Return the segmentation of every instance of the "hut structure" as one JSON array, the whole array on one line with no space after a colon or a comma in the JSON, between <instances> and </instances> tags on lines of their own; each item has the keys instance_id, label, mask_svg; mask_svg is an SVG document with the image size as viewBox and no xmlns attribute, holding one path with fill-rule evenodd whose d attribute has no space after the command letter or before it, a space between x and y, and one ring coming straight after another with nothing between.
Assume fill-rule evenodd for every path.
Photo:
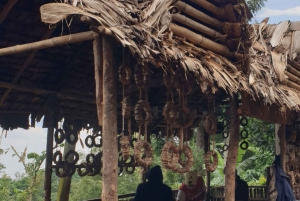
<instances>
[{"instance_id":1,"label":"hut structure","mask_svg":"<svg viewBox=\"0 0 300 201\"><path fill-rule=\"evenodd\" d=\"M165 167L180 173L188 171L194 160L186 143L192 135L191 129L197 127L200 121L205 120L205 135L207 158L207 171L213 171L209 158L215 151L209 152L209 138L222 128L217 121L220 106L230 106L230 143L226 168L225 200L234 200L235 167L239 140L239 115L246 115L277 123L281 141L281 153L285 153L285 125L296 121L300 103L299 85L299 47L295 41L299 34L299 24L287 22L277 25L267 25L266 21L258 25L249 25L248 21L252 16L243 0L192 0L188 1L158 0L149 1L137 0L120 1L116 0L71 0L60 3L50 0L2 0L0 6L0 126L7 130L32 127L44 116L43 126L48 128L46 149L45 184L45 201L50 200L52 171L61 177L72 175L77 171L80 176L102 174L103 183L102 200L117 200L117 181L118 173L132 173L137 166L147 169L151 163L153 157L149 140L151 134L164 137L177 136L180 142L178 146L168 142L162 155L173 149L171 161L167 154L162 162ZM59 144L65 140L72 145L79 141L78 132L83 128L93 130L93 134L84 140L87 147L100 147L102 151L95 155L90 155L85 164L77 164L78 154L72 149L62 157L62 153L53 151L54 143ZM178 160L178 152L183 152L189 160L183 162ZM142 148L146 150L144 159L140 154ZM66 121L62 127L58 123L62 118ZM138 139L134 139L134 133L138 133Z\"/></svg>"}]
</instances>

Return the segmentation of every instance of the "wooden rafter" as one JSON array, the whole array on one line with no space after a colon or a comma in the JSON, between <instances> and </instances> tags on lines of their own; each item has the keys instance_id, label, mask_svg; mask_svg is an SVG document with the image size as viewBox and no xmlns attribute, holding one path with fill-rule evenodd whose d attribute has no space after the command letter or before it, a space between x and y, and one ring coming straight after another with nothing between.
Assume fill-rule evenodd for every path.
<instances>
[{"instance_id":1,"label":"wooden rafter","mask_svg":"<svg viewBox=\"0 0 300 201\"><path fill-rule=\"evenodd\" d=\"M0 81L0 87L7 88L11 90L13 89L23 91L39 94L56 94L57 96L58 97L68 99L81 101L91 103L95 103L95 99L93 98L84 97L71 94L64 93L50 90L38 88L33 87L29 87L17 84L6 82Z\"/></svg>"},{"instance_id":2,"label":"wooden rafter","mask_svg":"<svg viewBox=\"0 0 300 201\"><path fill-rule=\"evenodd\" d=\"M15 76L11 83L13 84L18 82L20 77L29 64L32 60L36 54L38 50L33 50L26 59L22 66L21 67L18 72ZM0 100L0 107L4 102L11 91L13 89L9 88L8 88L2 96ZM42 36L41 40L43 40L49 38L52 34L54 30L55 29L48 29L46 33Z\"/></svg>"},{"instance_id":3,"label":"wooden rafter","mask_svg":"<svg viewBox=\"0 0 300 201\"><path fill-rule=\"evenodd\" d=\"M0 25L6 18L6 17L10 11L13 7L19 0L9 0L5 6L4 7L0 14Z\"/></svg>"}]
</instances>

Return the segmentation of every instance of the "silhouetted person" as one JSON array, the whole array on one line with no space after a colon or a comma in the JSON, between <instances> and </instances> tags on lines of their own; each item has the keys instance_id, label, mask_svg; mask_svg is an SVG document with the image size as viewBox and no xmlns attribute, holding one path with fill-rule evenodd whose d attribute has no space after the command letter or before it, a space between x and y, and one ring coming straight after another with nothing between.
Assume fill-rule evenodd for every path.
<instances>
[{"instance_id":1,"label":"silhouetted person","mask_svg":"<svg viewBox=\"0 0 300 201\"><path fill-rule=\"evenodd\" d=\"M148 181L144 183L142 183L138 185L134 201L174 201L173 194L171 188L164 184L163 183L163 178L162 171L160 166L154 166L154 167L150 169L148 176Z\"/></svg>"},{"instance_id":2,"label":"silhouetted person","mask_svg":"<svg viewBox=\"0 0 300 201\"><path fill-rule=\"evenodd\" d=\"M237 170L235 173L236 173L236 179L235 196L235 201L249 201L249 189L248 185L245 181L240 178L241 177L237 174Z\"/></svg>"}]
</instances>

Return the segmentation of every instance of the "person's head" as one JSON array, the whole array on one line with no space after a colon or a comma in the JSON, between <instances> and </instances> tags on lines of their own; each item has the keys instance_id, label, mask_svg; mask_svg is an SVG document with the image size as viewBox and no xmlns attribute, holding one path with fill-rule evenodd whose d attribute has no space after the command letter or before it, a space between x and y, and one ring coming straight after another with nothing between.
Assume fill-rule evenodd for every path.
<instances>
[{"instance_id":1,"label":"person's head","mask_svg":"<svg viewBox=\"0 0 300 201\"><path fill-rule=\"evenodd\" d=\"M148 182L149 181L163 182L163 176L161 168L158 164L157 166L152 167L149 171L147 175Z\"/></svg>"},{"instance_id":2,"label":"person's head","mask_svg":"<svg viewBox=\"0 0 300 201\"><path fill-rule=\"evenodd\" d=\"M195 186L197 184L197 180L198 176L197 171L190 171L191 172L187 172L185 175L185 181L184 183L189 186Z\"/></svg>"}]
</instances>

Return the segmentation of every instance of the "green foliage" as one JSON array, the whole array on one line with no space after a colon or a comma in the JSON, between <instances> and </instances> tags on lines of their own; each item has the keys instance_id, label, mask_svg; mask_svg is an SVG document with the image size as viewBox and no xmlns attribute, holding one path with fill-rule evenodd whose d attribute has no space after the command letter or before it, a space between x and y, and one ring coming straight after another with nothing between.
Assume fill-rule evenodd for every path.
<instances>
[{"instance_id":1,"label":"green foliage","mask_svg":"<svg viewBox=\"0 0 300 201\"><path fill-rule=\"evenodd\" d=\"M251 12L254 14L258 11L263 7L264 7L264 3L268 1L266 0L246 0L246 2Z\"/></svg>"}]
</instances>

